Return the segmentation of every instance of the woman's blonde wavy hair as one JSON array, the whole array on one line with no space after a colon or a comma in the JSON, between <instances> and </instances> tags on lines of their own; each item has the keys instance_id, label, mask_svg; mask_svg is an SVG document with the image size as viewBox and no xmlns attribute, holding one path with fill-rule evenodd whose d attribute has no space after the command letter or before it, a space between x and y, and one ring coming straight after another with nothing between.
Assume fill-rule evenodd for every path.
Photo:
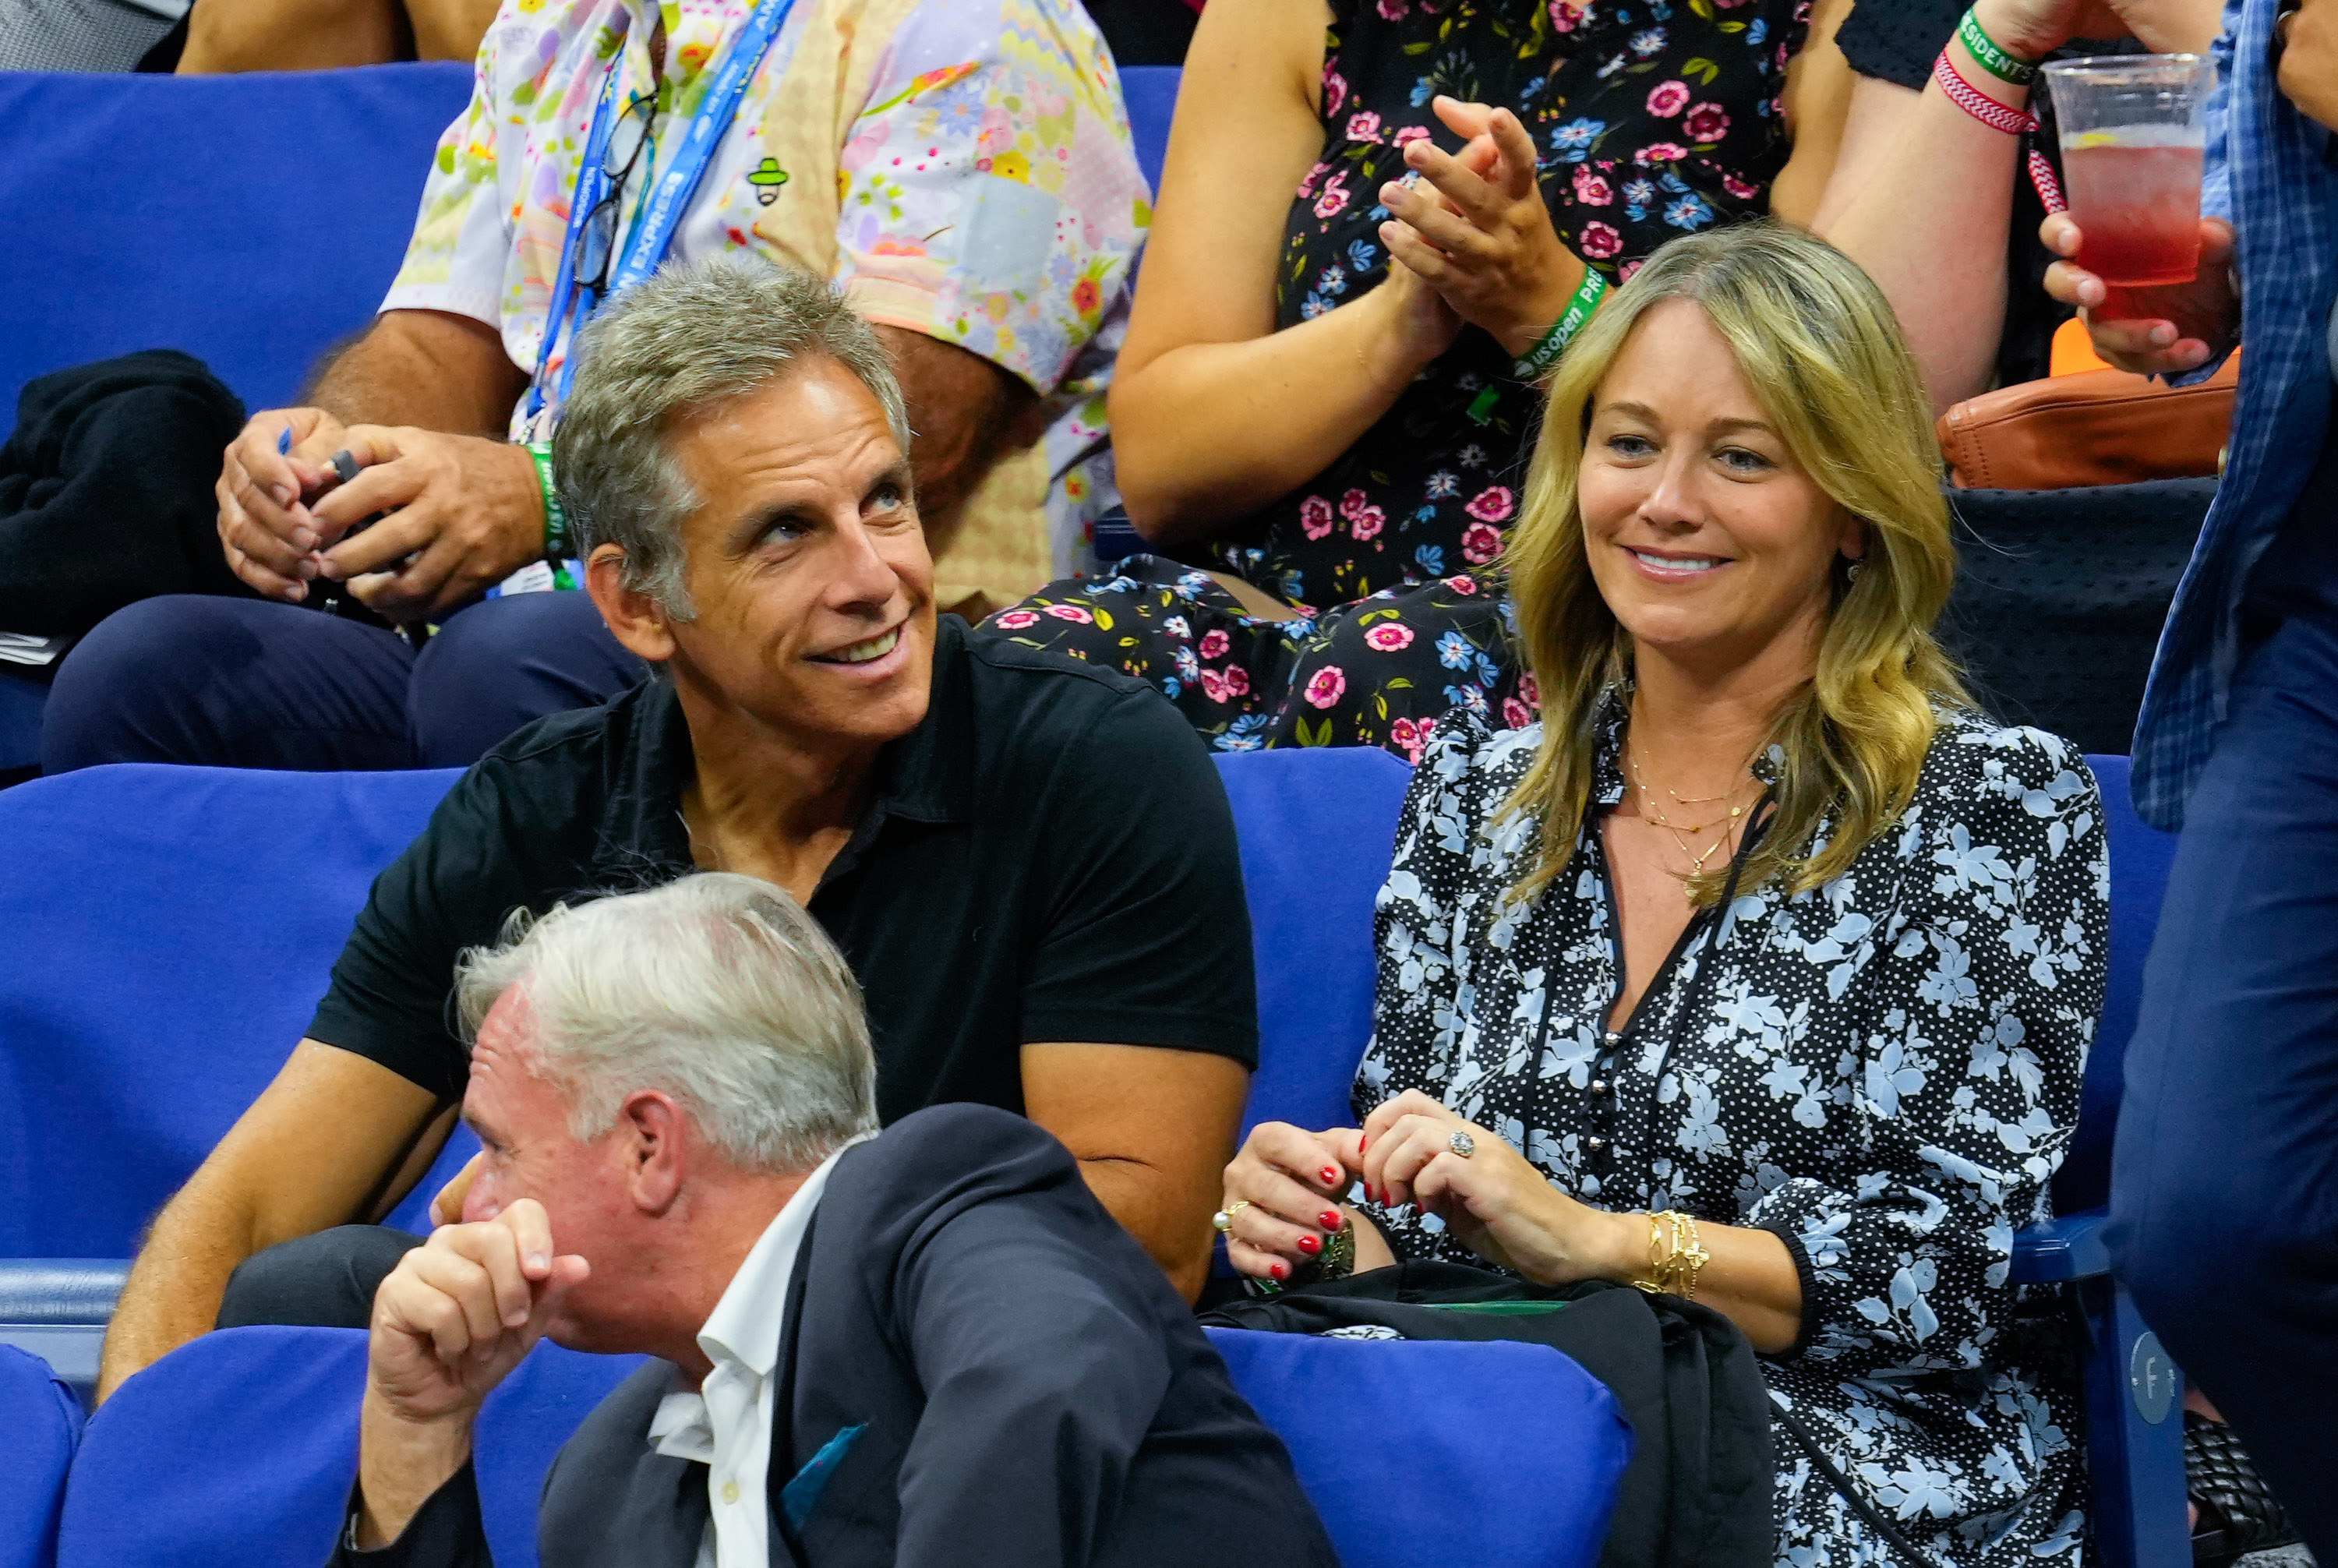
<instances>
[{"instance_id":1,"label":"woman's blonde wavy hair","mask_svg":"<svg viewBox=\"0 0 2338 1568\"><path fill-rule=\"evenodd\" d=\"M1578 505L1578 483L1596 390L1645 313L1668 299L1695 299L1729 345L1748 384L1793 456L1827 495L1867 524L1867 548L1855 580L1838 564L1814 678L1784 704L1768 737L1783 752L1771 821L1741 873L1747 889L1780 877L1795 893L1831 880L1895 820L1912 798L1935 727L1935 707L1970 708L1957 670L1930 631L1949 597L1956 564L1928 395L1891 308L1868 276L1835 249L1805 232L1765 220L1673 240L1609 298L1556 370L1522 506L1503 558L1527 662L1539 687L1546 739L1527 777L1501 810L1540 821L1538 860L1511 892L1528 898L1567 866L1591 806L1599 698L1633 672L1633 641L1607 607L1591 573ZM1726 873L1714 867L1688 881L1693 904L1718 898Z\"/></svg>"}]
</instances>

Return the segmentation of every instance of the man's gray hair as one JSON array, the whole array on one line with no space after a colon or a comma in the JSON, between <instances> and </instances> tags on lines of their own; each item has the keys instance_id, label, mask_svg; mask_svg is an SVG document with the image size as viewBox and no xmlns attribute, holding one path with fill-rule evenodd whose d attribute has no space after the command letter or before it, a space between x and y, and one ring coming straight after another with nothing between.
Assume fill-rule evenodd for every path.
<instances>
[{"instance_id":1,"label":"man's gray hair","mask_svg":"<svg viewBox=\"0 0 2338 1568\"><path fill-rule=\"evenodd\" d=\"M654 599L669 617L686 621L695 612L683 582L681 525L702 503L666 446L676 423L689 415L759 390L810 359L826 358L853 374L876 397L904 456L911 449L907 411L889 357L877 334L826 280L801 270L734 252L666 267L600 310L571 351L580 358L553 443L559 495L583 556L606 543L625 550L624 584Z\"/></svg>"},{"instance_id":2,"label":"man's gray hair","mask_svg":"<svg viewBox=\"0 0 2338 1568\"><path fill-rule=\"evenodd\" d=\"M496 998L521 986L531 1013L533 1067L567 1098L573 1135L588 1141L608 1131L630 1093L662 1089L684 1108L706 1140L743 1168L777 1174L808 1170L850 1140L876 1127L874 1060L857 983L827 935L784 890L750 876L702 872L654 889L556 906L539 919L516 915L500 946L467 950L457 965L457 999L466 1040L472 1039Z\"/></svg>"}]
</instances>

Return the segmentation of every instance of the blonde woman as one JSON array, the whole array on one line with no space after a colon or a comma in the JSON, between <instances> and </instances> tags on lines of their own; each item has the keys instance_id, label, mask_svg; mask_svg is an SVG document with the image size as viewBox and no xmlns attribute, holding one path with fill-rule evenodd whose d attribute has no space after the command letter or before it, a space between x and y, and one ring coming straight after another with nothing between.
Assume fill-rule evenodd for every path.
<instances>
[{"instance_id":1,"label":"blonde woman","mask_svg":"<svg viewBox=\"0 0 2338 1568\"><path fill-rule=\"evenodd\" d=\"M2046 1214L2104 990L2107 869L2096 784L2072 747L2035 730L1999 729L1975 713L1930 630L1949 594L1954 563L1923 387L1886 303L1862 273L1821 240L1763 223L1676 240L1615 296L1559 370L1508 565L1543 721L1508 733L1457 717L1418 769L1380 906L1377 1024L1354 1091L1361 1131L1260 1126L1226 1172L1232 1259L1249 1274L1287 1279L1351 1224L1359 1269L1424 1255L1490 1263L1543 1283L1657 1280L1728 1315L1759 1351L1777 1408L1779 1563L1921 1562L1963 1568L2077 1556L2079 1461L2056 1358L2029 1344L2007 1270L2012 1231Z\"/></svg>"}]
</instances>

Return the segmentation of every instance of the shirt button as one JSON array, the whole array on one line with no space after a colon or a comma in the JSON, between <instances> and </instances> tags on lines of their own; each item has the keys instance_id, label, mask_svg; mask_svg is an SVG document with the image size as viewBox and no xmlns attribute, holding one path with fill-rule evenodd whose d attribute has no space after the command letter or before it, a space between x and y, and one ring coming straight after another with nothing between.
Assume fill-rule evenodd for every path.
<instances>
[{"instance_id":1,"label":"shirt button","mask_svg":"<svg viewBox=\"0 0 2338 1568\"><path fill-rule=\"evenodd\" d=\"M726 1504L736 1504L740 1496L740 1488L738 1483L734 1480L724 1483L722 1491L722 1500Z\"/></svg>"},{"instance_id":2,"label":"shirt button","mask_svg":"<svg viewBox=\"0 0 2338 1568\"><path fill-rule=\"evenodd\" d=\"M1587 1138L1586 1142L1588 1148L1596 1154L1606 1146L1605 1140L1595 1135Z\"/></svg>"},{"instance_id":3,"label":"shirt button","mask_svg":"<svg viewBox=\"0 0 2338 1568\"><path fill-rule=\"evenodd\" d=\"M1594 1079L1589 1085L1590 1092L1596 1095L1604 1095L1607 1093L1610 1086L1607 1081L1604 1079Z\"/></svg>"}]
</instances>

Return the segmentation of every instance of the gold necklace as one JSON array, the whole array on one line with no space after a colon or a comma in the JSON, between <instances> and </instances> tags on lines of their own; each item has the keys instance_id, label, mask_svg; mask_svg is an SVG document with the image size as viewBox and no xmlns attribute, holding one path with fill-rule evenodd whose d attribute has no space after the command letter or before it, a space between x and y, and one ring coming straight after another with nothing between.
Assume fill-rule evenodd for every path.
<instances>
[{"instance_id":1,"label":"gold necklace","mask_svg":"<svg viewBox=\"0 0 2338 1568\"><path fill-rule=\"evenodd\" d=\"M1732 837L1730 830L1746 808L1742 805L1731 807L1727 818L1700 824L1676 825L1655 806L1633 748L1626 742L1625 757L1640 799L1644 817L1668 832L1691 865L1689 877L1700 876L1708 859ZM1729 800L1743 786L1742 782L1714 797L1685 799L1667 788L1665 792L1678 805L1706 804ZM1700 853L1691 848L1687 835L1698 835L1714 827L1721 827L1724 831Z\"/></svg>"}]
</instances>

